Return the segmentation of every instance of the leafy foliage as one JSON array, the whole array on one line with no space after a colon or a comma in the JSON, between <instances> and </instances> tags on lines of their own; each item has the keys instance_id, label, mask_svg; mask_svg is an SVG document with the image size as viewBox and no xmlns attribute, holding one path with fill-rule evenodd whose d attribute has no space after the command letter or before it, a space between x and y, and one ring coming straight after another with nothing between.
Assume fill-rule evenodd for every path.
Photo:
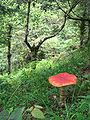
<instances>
[{"instance_id":1,"label":"leafy foliage","mask_svg":"<svg viewBox=\"0 0 90 120\"><path fill-rule=\"evenodd\" d=\"M77 21L69 20L69 16L67 19L67 22L64 28L58 35L53 38L46 41L42 44L38 52L38 60L32 62L30 57L31 53L24 43L25 35L26 14L27 6L27 0L2 0L0 3L0 120L8 119L13 120L11 119L18 120L16 119L23 120L35 119L58 120L89 120L90 108L90 98L89 94L90 84L89 78L90 74L89 74L88 70L90 66L89 59L89 42L87 45L86 43L89 38L89 28L88 21L85 21L85 28L86 32L84 32L84 43L81 49L80 46L80 29L79 29L81 22ZM72 0L59 0L61 1L55 0L46 0L48 1L42 0L41 1L33 0L31 6L30 15L29 36L28 41L33 45L37 45L39 40L40 40L46 36L53 34L59 29L63 22L63 13L60 7L64 10L67 11L73 3L72 4ZM54 87L49 84L48 79L50 76L55 75L59 73L62 73L65 72L76 75L78 79L76 86L72 85L66 87L66 95L67 93L66 105L64 109L60 107L59 100L59 88ZM11 24L13 28L11 41L12 47L11 45L12 61L12 73L9 75L7 75L8 70L7 69L8 64L7 63L7 55L8 49L7 49L8 27L7 29L8 24ZM78 17L78 20L82 18L84 9L87 17L83 19L89 19L88 14L88 0L85 1L82 1L81 6L79 3L77 6L71 13L71 17Z\"/></svg>"},{"instance_id":2,"label":"leafy foliage","mask_svg":"<svg viewBox=\"0 0 90 120\"><path fill-rule=\"evenodd\" d=\"M82 100L78 95L84 96L89 95L89 91L87 90L89 85L89 83L88 82L84 80L81 84L82 78L80 75L81 72L83 67L88 66L87 64L86 66L86 61L88 60L88 56L87 47L85 52L85 49L80 51L77 50L73 52L70 55L63 59L63 58L57 61L56 62L57 58L49 59L36 62L30 63L24 68L16 73L9 75L11 76L5 75L7 76L1 76L2 81L6 79L12 86L8 92L8 94L5 90L3 95L2 93L3 98L2 96L1 100L1 104L4 108L9 110L10 112L11 110L11 108L15 109L18 106L25 106L26 110L23 115L23 119L31 119L32 117L39 118L40 118L40 114L41 115L43 119L45 115L45 119L57 119L61 118L62 120L65 119L81 119L83 120L88 118L89 112L89 104L85 101L89 99L85 97L86 98ZM66 107L65 110L62 111L62 109L58 103L59 99L59 92L58 88L55 87L50 85L48 81L48 78L51 76L63 72L67 72L73 74L74 74L78 77L78 81L76 86L67 86L66 91L68 95L66 103ZM39 106L43 106L44 109L42 114L41 107ZM4 96L8 96L9 97L4 100L3 99ZM33 68L32 65L36 64L36 68ZM10 91L12 94L11 96L9 93ZM31 112L29 112L33 110L35 111ZM54 96L56 96L55 100L54 97ZM87 51L87 55L86 53Z\"/></svg>"},{"instance_id":3,"label":"leafy foliage","mask_svg":"<svg viewBox=\"0 0 90 120\"><path fill-rule=\"evenodd\" d=\"M9 115L9 112L7 110L0 112L0 119L5 120L21 120L22 118L21 117L23 116L21 116L24 110L24 107L20 108L17 108L14 110L15 111L11 113L13 114Z\"/></svg>"}]
</instances>

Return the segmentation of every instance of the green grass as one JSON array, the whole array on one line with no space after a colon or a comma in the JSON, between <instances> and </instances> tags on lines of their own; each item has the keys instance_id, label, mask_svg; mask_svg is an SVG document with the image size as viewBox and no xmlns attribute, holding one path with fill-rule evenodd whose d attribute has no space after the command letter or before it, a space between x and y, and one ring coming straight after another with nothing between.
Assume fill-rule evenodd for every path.
<instances>
[{"instance_id":1,"label":"green grass","mask_svg":"<svg viewBox=\"0 0 90 120\"><path fill-rule=\"evenodd\" d=\"M89 120L90 108L90 102L86 102L90 100L90 96L89 98L84 97L89 95L89 82L87 82L87 79L81 77L81 75L82 69L89 65L87 63L88 59L88 53L89 53L87 49L85 49L80 51L77 50L73 52L67 57L63 59L56 61L52 59L44 60L28 64L26 67L16 73L17 74L13 73L9 76L8 75L0 76L0 77L4 82L0 85L1 89L3 84L3 88L0 92L1 97L0 98L0 103L1 107L0 110L6 110L11 111L11 109L15 110L14 109L19 106L25 106L26 109L29 108L34 105L39 105L43 107L42 111L43 111L45 118L45 120ZM50 76L55 75L63 72L67 72L71 74L73 74L77 76L78 80L76 85L68 86L66 88L66 92L67 96L66 105L64 109L60 107L59 103L58 105L60 88L55 87L49 84L48 79ZM32 115L28 114L26 113L28 112L24 112L23 117L24 120L30 120L32 119ZM35 64L36 64L36 68L31 67ZM35 118L34 118L34 120L40 120ZM56 99L54 99L54 96L56 96ZM6 84L6 89L5 87ZM87 55L86 53L87 51Z\"/></svg>"}]
</instances>

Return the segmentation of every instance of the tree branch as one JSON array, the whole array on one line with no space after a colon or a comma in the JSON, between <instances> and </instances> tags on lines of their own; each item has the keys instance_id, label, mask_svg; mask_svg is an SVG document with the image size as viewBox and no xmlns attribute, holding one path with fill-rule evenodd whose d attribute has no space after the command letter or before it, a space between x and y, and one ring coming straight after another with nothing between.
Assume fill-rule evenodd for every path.
<instances>
[{"instance_id":1,"label":"tree branch","mask_svg":"<svg viewBox=\"0 0 90 120\"><path fill-rule=\"evenodd\" d=\"M63 14L69 15L69 14L76 6L80 1L81 0L76 1L78 0L74 1L76 0L73 1L73 4L67 12L58 4L57 0L56 1L56 2L59 8L60 9L65 13Z\"/></svg>"},{"instance_id":2,"label":"tree branch","mask_svg":"<svg viewBox=\"0 0 90 120\"><path fill-rule=\"evenodd\" d=\"M77 17L82 18L76 14L75 13L72 9L72 13ZM69 5L70 8L71 6L70 2L71 1L67 0Z\"/></svg>"},{"instance_id":3,"label":"tree branch","mask_svg":"<svg viewBox=\"0 0 90 120\"><path fill-rule=\"evenodd\" d=\"M61 7L57 1L58 0L55 0L58 6L58 8L62 10L64 14L65 13L66 15L66 11Z\"/></svg>"},{"instance_id":4,"label":"tree branch","mask_svg":"<svg viewBox=\"0 0 90 120\"><path fill-rule=\"evenodd\" d=\"M79 1L75 1L72 6L72 8L70 4L69 5L70 8L68 12L67 12L59 6L58 2L57 1L57 0L56 1L56 2L59 7L59 9L60 9L67 15L68 19L76 20L85 21L90 21L90 19L86 18L78 17L77 15L78 18L71 17L69 13L72 12L72 11L80 1L80 0ZM68 1L69 3L69 0Z\"/></svg>"},{"instance_id":5,"label":"tree branch","mask_svg":"<svg viewBox=\"0 0 90 120\"><path fill-rule=\"evenodd\" d=\"M81 0L75 0L77 1L74 0L73 4L69 10L68 9L67 16L68 16L73 9L77 6L80 1Z\"/></svg>"},{"instance_id":6,"label":"tree branch","mask_svg":"<svg viewBox=\"0 0 90 120\"><path fill-rule=\"evenodd\" d=\"M64 27L66 22L66 14L64 17L64 23L63 24L57 32L52 35L45 37L41 40L39 42L37 46L38 49L45 40L46 42L46 40L56 36Z\"/></svg>"},{"instance_id":7,"label":"tree branch","mask_svg":"<svg viewBox=\"0 0 90 120\"><path fill-rule=\"evenodd\" d=\"M82 21L90 21L90 19L86 18L73 18L75 17L68 16L69 19Z\"/></svg>"},{"instance_id":8,"label":"tree branch","mask_svg":"<svg viewBox=\"0 0 90 120\"><path fill-rule=\"evenodd\" d=\"M86 21L90 21L90 19L86 18L83 18L76 14L75 13L72 9L72 13L78 18L72 17L69 15L68 18L74 20ZM68 1L69 7L71 7L70 2L69 0Z\"/></svg>"},{"instance_id":9,"label":"tree branch","mask_svg":"<svg viewBox=\"0 0 90 120\"><path fill-rule=\"evenodd\" d=\"M39 48L44 41L46 41L46 40L56 36L64 27L66 22L66 19L67 17L70 13L76 6L80 1L75 1L77 2L73 3L72 7L66 12L60 7L60 8L64 13L65 14L64 17L64 23L63 24L57 32L52 35L45 37L41 40L39 42L37 46L38 50Z\"/></svg>"},{"instance_id":10,"label":"tree branch","mask_svg":"<svg viewBox=\"0 0 90 120\"><path fill-rule=\"evenodd\" d=\"M26 27L25 40L24 41L29 48L30 50L32 48L27 39L28 39L28 35L29 33L28 28L29 24L29 20L30 8L31 0L28 0L28 9L27 14Z\"/></svg>"}]
</instances>

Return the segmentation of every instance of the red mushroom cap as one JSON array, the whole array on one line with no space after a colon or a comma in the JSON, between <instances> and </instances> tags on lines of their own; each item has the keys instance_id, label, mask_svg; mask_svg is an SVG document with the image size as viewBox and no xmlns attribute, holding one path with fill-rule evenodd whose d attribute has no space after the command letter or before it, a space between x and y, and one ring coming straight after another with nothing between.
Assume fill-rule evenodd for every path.
<instances>
[{"instance_id":1,"label":"red mushroom cap","mask_svg":"<svg viewBox=\"0 0 90 120\"><path fill-rule=\"evenodd\" d=\"M65 86L69 85L76 84L77 80L77 77L74 75L66 73L62 73L49 77L49 83L53 85L54 86L58 87Z\"/></svg>"}]
</instances>

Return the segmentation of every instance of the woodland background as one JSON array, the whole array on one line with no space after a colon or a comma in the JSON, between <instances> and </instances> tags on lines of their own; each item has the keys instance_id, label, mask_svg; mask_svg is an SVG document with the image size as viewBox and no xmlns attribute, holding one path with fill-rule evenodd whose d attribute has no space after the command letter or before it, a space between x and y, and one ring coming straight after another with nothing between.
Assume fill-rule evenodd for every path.
<instances>
[{"instance_id":1,"label":"woodland background","mask_svg":"<svg viewBox=\"0 0 90 120\"><path fill-rule=\"evenodd\" d=\"M89 88L90 83L89 79L90 73L90 60L89 56L90 32L90 1L88 0L28 0L0 0L0 112L0 116L2 120L7 120L3 116L7 116L7 119L14 120L32 120L36 119L55 120L89 120L90 108L90 97L89 92L90 86ZM77 86L67 86L66 94L67 94L66 106L63 110L60 106L57 101L59 100L59 89L49 84L48 79L50 76L58 74L63 72L67 72L76 75L78 79ZM33 106L37 109L36 112L29 109ZM36 107L33 105L40 105ZM43 107L42 112L40 109ZM38 117L37 112L39 115Z\"/></svg>"}]
</instances>

